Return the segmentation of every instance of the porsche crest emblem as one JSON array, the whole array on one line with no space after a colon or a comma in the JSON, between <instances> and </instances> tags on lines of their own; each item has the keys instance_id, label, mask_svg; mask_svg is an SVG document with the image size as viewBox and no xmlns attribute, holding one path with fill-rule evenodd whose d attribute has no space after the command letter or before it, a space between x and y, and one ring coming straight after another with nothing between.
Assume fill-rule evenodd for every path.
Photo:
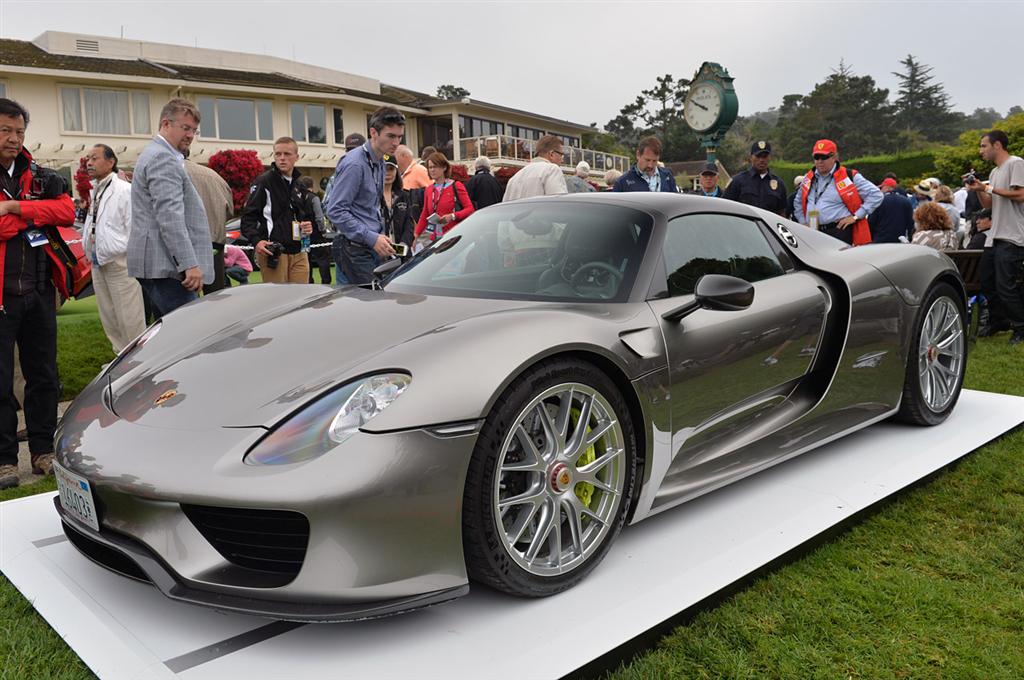
<instances>
[{"instance_id":1,"label":"porsche crest emblem","mask_svg":"<svg viewBox=\"0 0 1024 680\"><path fill-rule=\"evenodd\" d=\"M154 406L159 406L168 401L178 395L177 390L167 390L160 395L154 402Z\"/></svg>"}]
</instances>

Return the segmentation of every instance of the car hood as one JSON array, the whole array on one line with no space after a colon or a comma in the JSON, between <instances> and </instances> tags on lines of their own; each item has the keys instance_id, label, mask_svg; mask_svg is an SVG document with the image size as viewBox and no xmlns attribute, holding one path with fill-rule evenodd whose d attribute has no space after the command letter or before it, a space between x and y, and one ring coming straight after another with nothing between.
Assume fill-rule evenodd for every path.
<instances>
[{"instance_id":1,"label":"car hood","mask_svg":"<svg viewBox=\"0 0 1024 680\"><path fill-rule=\"evenodd\" d=\"M321 286L262 285L221 292L187 306L164 318L160 331L142 347L125 356L104 378L109 381L108 407L120 418L147 427L188 430L228 427L269 426L328 389L356 376L358 365L418 336L443 333L462 320L498 311L543 303L402 294L356 288L331 289ZM395 370L410 370L396 364Z\"/></svg>"}]
</instances>

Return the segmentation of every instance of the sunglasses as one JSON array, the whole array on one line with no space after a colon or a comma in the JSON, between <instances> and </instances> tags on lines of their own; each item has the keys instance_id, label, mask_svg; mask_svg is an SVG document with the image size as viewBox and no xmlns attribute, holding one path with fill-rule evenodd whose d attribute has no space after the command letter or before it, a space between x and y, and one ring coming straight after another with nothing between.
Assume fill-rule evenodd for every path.
<instances>
[{"instance_id":1,"label":"sunglasses","mask_svg":"<svg viewBox=\"0 0 1024 680\"><path fill-rule=\"evenodd\" d=\"M826 160L832 158L834 154L813 154L813 161L819 161Z\"/></svg>"}]
</instances>

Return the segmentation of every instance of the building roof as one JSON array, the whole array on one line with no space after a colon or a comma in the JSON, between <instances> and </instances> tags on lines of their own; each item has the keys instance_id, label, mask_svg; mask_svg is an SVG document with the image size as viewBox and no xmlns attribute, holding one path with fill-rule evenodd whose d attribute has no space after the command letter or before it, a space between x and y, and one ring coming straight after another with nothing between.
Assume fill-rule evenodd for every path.
<instances>
[{"instance_id":1,"label":"building roof","mask_svg":"<svg viewBox=\"0 0 1024 680\"><path fill-rule=\"evenodd\" d=\"M379 94L345 89L332 85L304 80L280 73L247 71L135 59L115 59L99 57L56 54L48 52L31 42L11 39L0 39L0 64L12 66L73 71L90 73L135 76L202 83L212 83L324 93L348 94L386 103L416 106L408 103L411 97L398 91Z\"/></svg>"},{"instance_id":2,"label":"building roof","mask_svg":"<svg viewBox=\"0 0 1024 680\"><path fill-rule=\"evenodd\" d=\"M518 115L583 132L591 130L590 126L474 99L448 100L406 88L380 83L380 93L344 88L334 85L304 79L278 72L244 70L178 63L166 60L157 61L140 58L107 58L99 56L73 55L49 52L33 42L11 39L0 39L0 65L91 73L142 77L199 83L209 83L301 91L309 95L316 93L345 94L388 104L426 109L447 105L463 104L510 114Z\"/></svg>"}]
</instances>

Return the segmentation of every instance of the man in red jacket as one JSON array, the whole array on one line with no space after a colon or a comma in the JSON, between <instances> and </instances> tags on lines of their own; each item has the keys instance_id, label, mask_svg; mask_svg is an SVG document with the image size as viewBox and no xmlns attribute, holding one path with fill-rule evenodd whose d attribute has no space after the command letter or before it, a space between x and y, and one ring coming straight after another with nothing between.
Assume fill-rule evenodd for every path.
<instances>
[{"instance_id":1,"label":"man in red jacket","mask_svg":"<svg viewBox=\"0 0 1024 680\"><path fill-rule=\"evenodd\" d=\"M55 173L38 168L24 147L25 133L29 118L28 112L16 102L0 97L0 220L0 419L0 488L17 487L17 415L12 393L14 348L17 342L26 382L24 406L33 473L51 474L59 387L56 364L56 315L55 290L67 298L67 269L50 244L54 227L71 225L74 220L73 204Z\"/></svg>"}]
</instances>

